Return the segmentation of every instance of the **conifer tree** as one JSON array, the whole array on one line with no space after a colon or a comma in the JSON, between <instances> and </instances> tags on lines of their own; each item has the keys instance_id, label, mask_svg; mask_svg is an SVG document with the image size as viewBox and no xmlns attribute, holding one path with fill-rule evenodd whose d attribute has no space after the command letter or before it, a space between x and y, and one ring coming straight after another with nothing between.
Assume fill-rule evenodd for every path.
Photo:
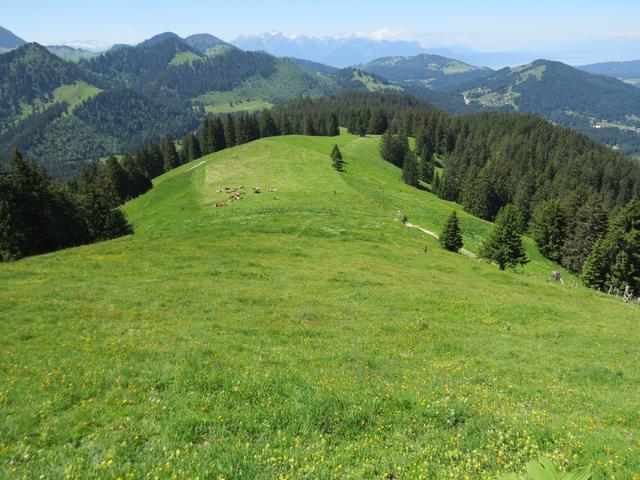
<instances>
[{"instance_id":1,"label":"conifer tree","mask_svg":"<svg viewBox=\"0 0 640 480\"><path fill-rule=\"evenodd\" d=\"M132 156L128 153L125 153L122 164L129 178L129 194L132 199L146 192L152 188L151 180L146 176Z\"/></svg>"},{"instance_id":2,"label":"conifer tree","mask_svg":"<svg viewBox=\"0 0 640 480\"><path fill-rule=\"evenodd\" d=\"M380 153L383 159L393 164L398 167L402 167L404 162L405 154L409 149L407 137L402 135L392 135L388 130L382 137L380 145Z\"/></svg>"},{"instance_id":3,"label":"conifer tree","mask_svg":"<svg viewBox=\"0 0 640 480\"><path fill-rule=\"evenodd\" d=\"M417 187L419 183L419 167L417 162L416 157L412 150L407 149L404 155L402 170L403 179L406 184L413 187Z\"/></svg>"},{"instance_id":4,"label":"conifer tree","mask_svg":"<svg viewBox=\"0 0 640 480\"><path fill-rule=\"evenodd\" d=\"M432 193L433 193L439 197L441 197L442 185L441 176L439 172L435 172L432 184Z\"/></svg>"},{"instance_id":5,"label":"conifer tree","mask_svg":"<svg viewBox=\"0 0 640 480\"><path fill-rule=\"evenodd\" d=\"M609 269L606 244L603 237L596 241L590 254L584 262L581 276L585 286L596 289L604 289L605 287Z\"/></svg>"},{"instance_id":6,"label":"conifer tree","mask_svg":"<svg viewBox=\"0 0 640 480\"><path fill-rule=\"evenodd\" d=\"M368 128L367 127L368 132L375 135L379 135L384 133L388 128L388 122L386 114L383 109L377 109L372 115L369 121Z\"/></svg>"},{"instance_id":7,"label":"conifer tree","mask_svg":"<svg viewBox=\"0 0 640 480\"><path fill-rule=\"evenodd\" d=\"M294 130L288 115L285 113L282 115L280 129L282 135L290 135L294 133Z\"/></svg>"},{"instance_id":8,"label":"conifer tree","mask_svg":"<svg viewBox=\"0 0 640 480\"><path fill-rule=\"evenodd\" d=\"M213 151L215 152L220 151L225 149L229 146L227 142L225 126L222 121L220 117L216 117L213 122L212 130L213 142Z\"/></svg>"},{"instance_id":9,"label":"conifer tree","mask_svg":"<svg viewBox=\"0 0 640 480\"><path fill-rule=\"evenodd\" d=\"M317 134L313 119L310 115L308 115L304 118L303 135L309 136L313 136L317 135Z\"/></svg>"},{"instance_id":10,"label":"conifer tree","mask_svg":"<svg viewBox=\"0 0 640 480\"><path fill-rule=\"evenodd\" d=\"M591 196L584 204L579 207L576 213L572 228L569 232L562 253L562 264L573 273L578 274L582 271L583 265L587 257L590 255L597 240L605 235L607 230L608 215L602 206L600 199L596 196Z\"/></svg>"},{"instance_id":11,"label":"conifer tree","mask_svg":"<svg viewBox=\"0 0 640 480\"><path fill-rule=\"evenodd\" d=\"M236 131L236 127L234 118L231 114L227 114L224 125L224 132L225 142L227 147L232 147L237 144Z\"/></svg>"},{"instance_id":12,"label":"conifer tree","mask_svg":"<svg viewBox=\"0 0 640 480\"><path fill-rule=\"evenodd\" d=\"M173 169L177 167L181 164L179 156L175 147L174 140L167 136L163 144L162 153L164 162L163 163L164 170L165 172Z\"/></svg>"},{"instance_id":13,"label":"conifer tree","mask_svg":"<svg viewBox=\"0 0 640 480\"><path fill-rule=\"evenodd\" d=\"M545 257L557 262L561 262L563 247L565 242L567 222L565 213L559 201L557 200L551 200L542 204L536 211L533 218L532 231L532 236L538 246L540 251Z\"/></svg>"},{"instance_id":14,"label":"conifer tree","mask_svg":"<svg viewBox=\"0 0 640 480\"><path fill-rule=\"evenodd\" d=\"M105 163L106 173L108 180L118 199L118 203L122 204L131 198L130 192L131 188L128 174L112 153L107 159Z\"/></svg>"},{"instance_id":15,"label":"conifer tree","mask_svg":"<svg viewBox=\"0 0 640 480\"><path fill-rule=\"evenodd\" d=\"M336 136L340 135L338 115L334 112L329 117L327 127L327 136Z\"/></svg>"},{"instance_id":16,"label":"conifer tree","mask_svg":"<svg viewBox=\"0 0 640 480\"><path fill-rule=\"evenodd\" d=\"M448 218L443 228L443 232L439 239L441 246L447 250L457 253L463 246L463 240L456 211L454 210Z\"/></svg>"},{"instance_id":17,"label":"conifer tree","mask_svg":"<svg viewBox=\"0 0 640 480\"><path fill-rule=\"evenodd\" d=\"M338 145L335 145L332 151L331 155L333 168L341 173L344 169L344 163L342 155L339 149Z\"/></svg>"},{"instance_id":18,"label":"conifer tree","mask_svg":"<svg viewBox=\"0 0 640 480\"><path fill-rule=\"evenodd\" d=\"M429 183L433 182L435 168L435 164L433 159L433 155L429 148L423 145L420 156L421 160L420 164L421 170L421 178L424 182Z\"/></svg>"},{"instance_id":19,"label":"conifer tree","mask_svg":"<svg viewBox=\"0 0 640 480\"><path fill-rule=\"evenodd\" d=\"M480 171L477 166L472 166L468 171L467 178L463 187L462 203L466 211L478 217L488 220L493 220L499 208L495 193L485 169Z\"/></svg>"},{"instance_id":20,"label":"conifer tree","mask_svg":"<svg viewBox=\"0 0 640 480\"><path fill-rule=\"evenodd\" d=\"M490 235L485 241L481 247L480 252L480 257L497 262L500 270L505 270L506 267L513 267L528 263L521 236L518 232L518 213L512 204L503 207L497 217L495 225Z\"/></svg>"},{"instance_id":21,"label":"conifer tree","mask_svg":"<svg viewBox=\"0 0 640 480\"><path fill-rule=\"evenodd\" d=\"M260 125L261 137L265 138L279 135L279 129L269 110L264 110L260 116Z\"/></svg>"}]
</instances>

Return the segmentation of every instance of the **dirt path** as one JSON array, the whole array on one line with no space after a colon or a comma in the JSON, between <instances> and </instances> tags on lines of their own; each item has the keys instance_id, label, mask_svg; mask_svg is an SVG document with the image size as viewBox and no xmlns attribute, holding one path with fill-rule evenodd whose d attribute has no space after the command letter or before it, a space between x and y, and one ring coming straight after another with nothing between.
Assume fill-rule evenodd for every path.
<instances>
[{"instance_id":1,"label":"dirt path","mask_svg":"<svg viewBox=\"0 0 640 480\"><path fill-rule=\"evenodd\" d=\"M188 172L191 171L200 166L206 163L207 163L206 159L205 161L201 161L201 162L191 167L184 172Z\"/></svg>"},{"instance_id":2,"label":"dirt path","mask_svg":"<svg viewBox=\"0 0 640 480\"><path fill-rule=\"evenodd\" d=\"M405 226L408 228L413 228L419 230L428 235L436 239L439 239L439 235L434 232L421 227L418 225L413 224L409 222L405 222ZM477 255L463 248L458 252L465 256L472 258L477 258Z\"/></svg>"}]
</instances>

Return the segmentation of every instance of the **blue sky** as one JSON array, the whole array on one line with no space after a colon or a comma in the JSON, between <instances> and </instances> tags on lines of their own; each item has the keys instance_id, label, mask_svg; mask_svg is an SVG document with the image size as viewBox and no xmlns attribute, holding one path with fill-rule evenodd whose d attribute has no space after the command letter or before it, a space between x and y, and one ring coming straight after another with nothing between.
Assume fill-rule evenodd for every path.
<instances>
[{"instance_id":1,"label":"blue sky","mask_svg":"<svg viewBox=\"0 0 640 480\"><path fill-rule=\"evenodd\" d=\"M111 0L104 2L92 2L76 0L31 0L19 2L7 2L3 5L0 24L25 39L47 44L83 41L91 41L104 44L137 42L162 31L173 31L182 35L205 32L230 40L241 34L277 31L315 36L359 34L383 38L394 38L420 41L424 46L461 45L483 50L503 51L544 50L577 48L581 45L625 44L640 41L640 0L539 0L535 1L471 0L430 1L388 0L257 1L137 0Z\"/></svg>"}]
</instances>

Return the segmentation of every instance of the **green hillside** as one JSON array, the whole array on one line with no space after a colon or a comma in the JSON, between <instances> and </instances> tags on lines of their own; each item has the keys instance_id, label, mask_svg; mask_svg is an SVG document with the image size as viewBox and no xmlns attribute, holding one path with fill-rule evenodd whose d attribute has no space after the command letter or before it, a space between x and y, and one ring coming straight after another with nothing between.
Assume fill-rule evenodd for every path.
<instances>
[{"instance_id":1,"label":"green hillside","mask_svg":"<svg viewBox=\"0 0 640 480\"><path fill-rule=\"evenodd\" d=\"M486 108L512 110L536 114L561 125L572 128L590 136L599 142L618 147L631 155L640 151L640 90L615 78L591 74L558 62L538 60L530 64L512 68L505 68L485 78L465 83L456 88L468 105L478 105Z\"/></svg>"},{"instance_id":2,"label":"green hillside","mask_svg":"<svg viewBox=\"0 0 640 480\"><path fill-rule=\"evenodd\" d=\"M433 238L393 220L401 212L413 223L437 231L455 205L403 184L399 170L378 156L378 138L343 135L337 138L291 136L265 139L204 157L157 178L154 189L123 207L137 233L128 237L0 265L0 477L13 478L340 478L487 478L523 468L525 462L545 453L562 469L593 464L596 478L631 478L640 471L637 350L638 336L637 306L581 288L564 287L546 280L553 267L526 242L532 262L522 271L505 273L482 261L443 251ZM458 207L467 248L474 252L492 225L466 214ZM347 165L344 174L332 170L328 152L338 142ZM221 189L241 187L242 199L230 203Z\"/></svg>"}]
</instances>

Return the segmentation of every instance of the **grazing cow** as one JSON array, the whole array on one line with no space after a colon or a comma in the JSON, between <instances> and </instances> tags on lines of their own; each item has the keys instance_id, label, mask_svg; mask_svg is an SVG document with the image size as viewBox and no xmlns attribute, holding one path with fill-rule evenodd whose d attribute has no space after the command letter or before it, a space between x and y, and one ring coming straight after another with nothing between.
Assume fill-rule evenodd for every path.
<instances>
[{"instance_id":1,"label":"grazing cow","mask_svg":"<svg viewBox=\"0 0 640 480\"><path fill-rule=\"evenodd\" d=\"M549 278L554 281L559 282L563 285L564 285L564 281L563 277L561 273L556 271L553 271L550 276Z\"/></svg>"}]
</instances>

